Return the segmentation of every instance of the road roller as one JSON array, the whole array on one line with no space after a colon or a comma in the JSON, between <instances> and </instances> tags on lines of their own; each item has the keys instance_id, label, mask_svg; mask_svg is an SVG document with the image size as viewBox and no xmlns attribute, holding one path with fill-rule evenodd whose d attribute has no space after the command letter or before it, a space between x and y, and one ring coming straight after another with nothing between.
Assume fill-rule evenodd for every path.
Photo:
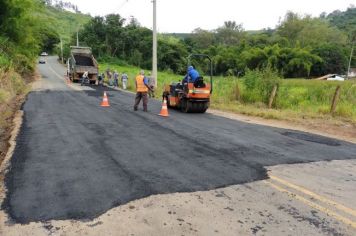
<instances>
[{"instance_id":1,"label":"road roller","mask_svg":"<svg viewBox=\"0 0 356 236\"><path fill-rule=\"evenodd\" d=\"M163 99L166 99L168 107L178 109L186 113L204 113L209 108L210 100L213 89L212 66L212 60L208 55L204 54L192 54L188 56L188 66L190 66L192 58L199 58L208 59L209 63L209 67L210 77L208 82L201 76L197 78L193 83L188 76L187 82L174 82L169 85L165 85L163 93Z\"/></svg>"}]
</instances>

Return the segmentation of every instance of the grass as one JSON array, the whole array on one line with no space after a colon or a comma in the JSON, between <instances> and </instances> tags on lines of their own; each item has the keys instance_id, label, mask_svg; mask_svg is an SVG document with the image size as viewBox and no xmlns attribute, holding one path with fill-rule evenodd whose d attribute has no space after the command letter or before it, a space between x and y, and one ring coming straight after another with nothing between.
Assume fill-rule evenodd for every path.
<instances>
[{"instance_id":1,"label":"grass","mask_svg":"<svg viewBox=\"0 0 356 236\"><path fill-rule=\"evenodd\" d=\"M244 102L244 97L249 96L249 100L262 101L258 94L250 93L245 89L242 79L230 78L219 78L215 80L215 92L212 97L213 99L212 107L216 108L223 107L224 110L231 110L250 115L256 115L264 117L269 117L279 119L285 119L302 117L317 118L330 117L330 109L333 96L338 85L341 86L339 101L335 113L332 115L336 118L341 118L356 124L356 83L353 81L338 82L334 81L321 81L298 79L291 80L289 79L281 81L274 104L274 109L267 109L267 106L261 102L248 103ZM237 100L238 96L236 86L238 86L241 98L238 102ZM256 97L253 99L250 97Z\"/></svg>"},{"instance_id":2,"label":"grass","mask_svg":"<svg viewBox=\"0 0 356 236\"><path fill-rule=\"evenodd\" d=\"M334 81L320 81L300 79L286 79L281 81L272 109L268 109L263 100L258 93L247 91L243 82L243 79L234 77L214 77L214 89L211 100L211 108L254 116L263 117L269 119L287 120L313 118L342 120L351 123L356 124L356 81L346 81L342 82ZM112 70L116 70L120 73L125 72L129 75L129 90L134 91L133 81L140 69L132 66L104 63L100 63L100 68L103 73L108 67ZM169 84L173 81L179 81L184 77L180 75L176 75L166 72L158 72L158 87L156 90L156 94L159 99L163 90L164 84ZM337 85L341 86L339 101L335 112L332 116L330 113L331 102Z\"/></svg>"},{"instance_id":3,"label":"grass","mask_svg":"<svg viewBox=\"0 0 356 236\"><path fill-rule=\"evenodd\" d=\"M22 94L26 92L26 86L25 82L21 76L19 74L12 70L6 71L6 72L0 68L0 104L8 103L14 96Z\"/></svg>"},{"instance_id":4,"label":"grass","mask_svg":"<svg viewBox=\"0 0 356 236\"><path fill-rule=\"evenodd\" d=\"M12 105L16 103L17 97L25 95L29 90L24 79L17 73L12 69L5 71L0 68L0 130L7 126L7 121L9 117L11 117L14 111Z\"/></svg>"},{"instance_id":5,"label":"grass","mask_svg":"<svg viewBox=\"0 0 356 236\"><path fill-rule=\"evenodd\" d=\"M12 124L12 118L19 106L21 102L18 98L24 97L24 96L29 90L23 78L11 68L5 71L3 68L0 68L0 163L1 163L7 149L9 136Z\"/></svg>"}]
</instances>

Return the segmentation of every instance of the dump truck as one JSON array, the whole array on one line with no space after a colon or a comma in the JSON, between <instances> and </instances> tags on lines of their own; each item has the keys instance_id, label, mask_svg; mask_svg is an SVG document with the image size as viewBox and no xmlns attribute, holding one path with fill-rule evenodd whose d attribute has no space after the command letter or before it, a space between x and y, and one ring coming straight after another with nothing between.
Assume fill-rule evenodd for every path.
<instances>
[{"instance_id":1,"label":"dump truck","mask_svg":"<svg viewBox=\"0 0 356 236\"><path fill-rule=\"evenodd\" d=\"M70 49L70 56L68 60L67 61L67 69L69 78L74 82L76 82L80 81L83 75L87 70L88 72L88 76L90 80L91 83L95 83L97 81L98 73L98 64L93 55L92 56L92 51L90 47L85 47L71 46Z\"/></svg>"}]
</instances>

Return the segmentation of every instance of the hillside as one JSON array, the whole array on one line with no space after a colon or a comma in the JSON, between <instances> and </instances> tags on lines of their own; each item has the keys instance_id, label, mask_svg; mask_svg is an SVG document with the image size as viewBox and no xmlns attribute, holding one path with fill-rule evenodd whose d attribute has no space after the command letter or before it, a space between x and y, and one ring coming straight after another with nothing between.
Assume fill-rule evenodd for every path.
<instances>
[{"instance_id":1,"label":"hillside","mask_svg":"<svg viewBox=\"0 0 356 236\"><path fill-rule=\"evenodd\" d=\"M344 11L345 12L341 11L338 10L331 13L327 16L327 18L331 24L344 31L350 34L356 34L356 9L355 7L351 7Z\"/></svg>"},{"instance_id":2,"label":"hillside","mask_svg":"<svg viewBox=\"0 0 356 236\"><path fill-rule=\"evenodd\" d=\"M44 21L49 22L53 30L55 30L63 40L65 42L69 42L71 35L77 31L77 29L81 27L91 19L92 16L79 13L75 13L55 7L46 5L42 10L38 12L39 15Z\"/></svg>"}]
</instances>

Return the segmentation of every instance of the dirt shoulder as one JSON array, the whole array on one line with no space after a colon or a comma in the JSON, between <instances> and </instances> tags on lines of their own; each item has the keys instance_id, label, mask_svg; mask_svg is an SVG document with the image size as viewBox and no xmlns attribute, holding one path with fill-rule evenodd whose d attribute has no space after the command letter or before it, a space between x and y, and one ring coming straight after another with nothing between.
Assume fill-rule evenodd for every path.
<instances>
[{"instance_id":1,"label":"dirt shoulder","mask_svg":"<svg viewBox=\"0 0 356 236\"><path fill-rule=\"evenodd\" d=\"M327 120L317 119L304 119L298 120L288 121L269 119L265 119L260 117L256 117L233 113L219 110L210 109L206 112L216 115L235 120L256 124L281 128L301 131L311 133L342 140L354 143L356 143L356 126L349 123L340 121L336 122Z\"/></svg>"},{"instance_id":2,"label":"dirt shoulder","mask_svg":"<svg viewBox=\"0 0 356 236\"><path fill-rule=\"evenodd\" d=\"M16 122L16 115L20 109L26 98L27 93L21 94L13 98L10 102L6 103L0 104L0 165L8 152L10 145L10 141L14 127L17 125L13 122ZM31 76L26 76L25 80L31 90L34 81L40 80L40 77L37 71Z\"/></svg>"}]
</instances>

